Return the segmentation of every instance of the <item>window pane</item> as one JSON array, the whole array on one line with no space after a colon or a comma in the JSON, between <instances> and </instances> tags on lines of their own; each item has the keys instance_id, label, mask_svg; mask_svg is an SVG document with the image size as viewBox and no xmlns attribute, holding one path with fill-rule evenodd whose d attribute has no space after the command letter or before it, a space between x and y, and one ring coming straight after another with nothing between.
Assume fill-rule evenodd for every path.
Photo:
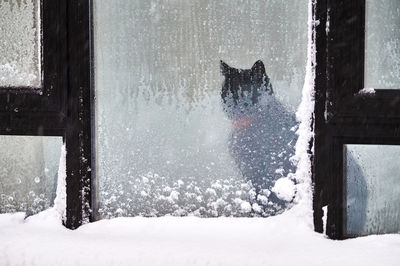
<instances>
[{"instance_id":1,"label":"window pane","mask_svg":"<svg viewBox=\"0 0 400 266\"><path fill-rule=\"evenodd\" d=\"M400 228L400 166L398 162L400 157L400 146L382 145L346 145L347 155L346 171L347 195L347 234L360 235L379 233L399 232Z\"/></svg>"},{"instance_id":2,"label":"window pane","mask_svg":"<svg viewBox=\"0 0 400 266\"><path fill-rule=\"evenodd\" d=\"M177 0L161 1L119 1L94 1L94 15L96 103L97 163L99 210L100 217L131 216L187 215L192 214L205 217L225 215L230 216L268 216L281 212L289 206L294 194L294 184L290 177L283 179L295 170L289 159L293 155L296 136L292 128L296 125L294 113L300 101L305 72L307 45L307 1L254 0L238 1L222 0L196 1Z\"/></svg>"},{"instance_id":3,"label":"window pane","mask_svg":"<svg viewBox=\"0 0 400 266\"><path fill-rule=\"evenodd\" d=\"M400 88L400 1L396 0L366 0L366 28L365 79L365 88L390 89Z\"/></svg>"},{"instance_id":4,"label":"window pane","mask_svg":"<svg viewBox=\"0 0 400 266\"><path fill-rule=\"evenodd\" d=\"M39 137L17 136L0 136L0 213L11 212L26 212L28 216L37 213L53 205L53 201L55 197L57 182L57 175L62 142L62 137Z\"/></svg>"},{"instance_id":5,"label":"window pane","mask_svg":"<svg viewBox=\"0 0 400 266\"><path fill-rule=\"evenodd\" d=\"M0 34L1 38L0 43L0 87L33 87L37 88L41 86L41 55L40 4L40 0L0 0Z\"/></svg>"}]
</instances>

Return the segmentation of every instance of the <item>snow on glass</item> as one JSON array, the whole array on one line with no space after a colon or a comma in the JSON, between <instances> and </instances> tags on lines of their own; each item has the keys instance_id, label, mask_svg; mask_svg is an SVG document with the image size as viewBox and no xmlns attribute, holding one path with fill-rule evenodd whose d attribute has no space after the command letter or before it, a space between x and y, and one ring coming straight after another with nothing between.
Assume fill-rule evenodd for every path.
<instances>
[{"instance_id":1,"label":"snow on glass","mask_svg":"<svg viewBox=\"0 0 400 266\"><path fill-rule=\"evenodd\" d=\"M400 196L400 176L399 178L400 167L396 158L400 157L400 147L395 145L348 145L345 146L347 151L346 170L347 182L346 186L347 192L347 228L346 233L356 235L365 235L370 234L399 232L400 228L399 220L400 218L400 201L398 200Z\"/></svg>"},{"instance_id":2,"label":"snow on glass","mask_svg":"<svg viewBox=\"0 0 400 266\"><path fill-rule=\"evenodd\" d=\"M56 195L57 175L62 139L61 137L2 136L0 136L0 213L13 212L26 212L26 215L32 215L44 210L52 206Z\"/></svg>"},{"instance_id":3,"label":"snow on glass","mask_svg":"<svg viewBox=\"0 0 400 266\"><path fill-rule=\"evenodd\" d=\"M307 58L307 13L308 1L289 2L285 1L224 1L120 1L94 1L94 16L96 103L96 130L99 218L126 216L196 215L202 217L225 216L268 216L280 213L291 206L295 193L294 167L290 161L296 141L295 111L300 102ZM221 97L222 86L225 78L221 72L220 59L241 75L245 75L240 69L250 70L258 60L262 61L273 90L273 94L263 93L258 103L247 110L247 119L236 119ZM242 83L241 90L248 84Z\"/></svg>"},{"instance_id":4,"label":"snow on glass","mask_svg":"<svg viewBox=\"0 0 400 266\"><path fill-rule=\"evenodd\" d=\"M366 33L365 66L365 87L383 89L398 89L400 82L400 1L396 0L366 0Z\"/></svg>"},{"instance_id":5,"label":"snow on glass","mask_svg":"<svg viewBox=\"0 0 400 266\"><path fill-rule=\"evenodd\" d=\"M40 7L40 0L0 0L0 34L1 38L0 43L0 87L33 87L38 88L41 84L41 66Z\"/></svg>"}]
</instances>

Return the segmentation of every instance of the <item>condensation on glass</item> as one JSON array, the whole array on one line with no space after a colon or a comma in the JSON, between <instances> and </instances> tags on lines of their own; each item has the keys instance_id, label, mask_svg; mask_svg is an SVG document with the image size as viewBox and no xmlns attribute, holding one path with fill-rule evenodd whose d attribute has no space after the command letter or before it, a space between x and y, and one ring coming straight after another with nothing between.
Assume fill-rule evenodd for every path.
<instances>
[{"instance_id":1,"label":"condensation on glass","mask_svg":"<svg viewBox=\"0 0 400 266\"><path fill-rule=\"evenodd\" d=\"M279 213L291 205L295 193L294 168L289 159L293 154L295 141L295 111L300 101L306 66L308 1L252 0L244 1L212 0L125 1L94 1L94 36L96 99L97 193L99 218L123 216L197 215L202 217L223 216L267 216ZM221 93L230 81L240 90L243 113L233 115L228 104L222 100ZM257 105L250 104L247 110L244 100L256 80L262 95ZM229 72L237 75L227 82ZM263 64L268 76L263 75ZM278 179L280 186L274 185Z\"/></svg>"},{"instance_id":2,"label":"condensation on glass","mask_svg":"<svg viewBox=\"0 0 400 266\"><path fill-rule=\"evenodd\" d=\"M27 215L35 214L52 206L55 197L57 182L57 176L61 150L62 142L62 137L43 137L21 136L0 136L0 213L15 212L26 212Z\"/></svg>"},{"instance_id":3,"label":"condensation on glass","mask_svg":"<svg viewBox=\"0 0 400 266\"><path fill-rule=\"evenodd\" d=\"M399 163L400 153L400 146L390 145L348 145L345 145L346 160L345 164L347 215L346 230L346 234L351 235L361 235L400 232L400 167Z\"/></svg>"},{"instance_id":4,"label":"condensation on glass","mask_svg":"<svg viewBox=\"0 0 400 266\"><path fill-rule=\"evenodd\" d=\"M0 0L0 83L0 87L26 87L39 88L41 85L41 41L40 6L40 0Z\"/></svg>"},{"instance_id":5,"label":"condensation on glass","mask_svg":"<svg viewBox=\"0 0 400 266\"><path fill-rule=\"evenodd\" d=\"M365 48L365 88L388 89L400 89L400 1L396 0L366 0L366 31Z\"/></svg>"}]
</instances>

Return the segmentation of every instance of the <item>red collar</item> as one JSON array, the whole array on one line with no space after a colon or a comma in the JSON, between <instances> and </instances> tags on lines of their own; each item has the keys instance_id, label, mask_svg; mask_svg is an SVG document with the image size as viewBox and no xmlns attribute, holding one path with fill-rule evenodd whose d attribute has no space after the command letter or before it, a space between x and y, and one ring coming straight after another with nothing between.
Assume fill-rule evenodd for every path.
<instances>
[{"instance_id":1,"label":"red collar","mask_svg":"<svg viewBox=\"0 0 400 266\"><path fill-rule=\"evenodd\" d=\"M233 123L234 128L244 128L250 125L252 121L252 119L250 118L240 118L242 119L234 120Z\"/></svg>"}]
</instances>

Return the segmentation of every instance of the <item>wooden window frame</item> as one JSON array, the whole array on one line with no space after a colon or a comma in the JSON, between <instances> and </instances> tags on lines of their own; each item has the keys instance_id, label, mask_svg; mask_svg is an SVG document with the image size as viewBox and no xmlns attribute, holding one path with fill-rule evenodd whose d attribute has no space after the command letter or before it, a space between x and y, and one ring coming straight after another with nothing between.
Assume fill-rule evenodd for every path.
<instances>
[{"instance_id":1,"label":"wooden window frame","mask_svg":"<svg viewBox=\"0 0 400 266\"><path fill-rule=\"evenodd\" d=\"M61 136L65 127L65 121L66 113L65 104L67 93L67 74L68 68L66 63L67 59L67 47L66 6L64 1L41 0L40 3L41 13L41 37L40 44L42 47L42 61L41 88L19 87L0 87L0 134L5 135L30 135Z\"/></svg>"},{"instance_id":2,"label":"wooden window frame","mask_svg":"<svg viewBox=\"0 0 400 266\"><path fill-rule=\"evenodd\" d=\"M318 23L315 25L316 63L315 98L315 129L313 169L314 196L313 194L314 224L316 232L323 232L323 207L328 206L326 233L331 239L343 239L357 236L346 233L346 204L344 167L345 157L344 144L382 144L400 145L400 108L395 108L400 102L400 90L378 89L372 94L360 94L359 91L364 88L365 18L365 0L348 1L344 0L317 0L313 9L315 18Z\"/></svg>"},{"instance_id":3,"label":"wooden window frame","mask_svg":"<svg viewBox=\"0 0 400 266\"><path fill-rule=\"evenodd\" d=\"M91 108L93 100L91 70L91 0L41 0L41 29L42 37L41 41L42 49L42 88L16 87L0 87L0 135L43 136L62 136L66 149L66 185L67 201L65 226L71 229L75 229L84 223L91 221L91 193L92 162L91 123L92 119Z\"/></svg>"}]
</instances>

